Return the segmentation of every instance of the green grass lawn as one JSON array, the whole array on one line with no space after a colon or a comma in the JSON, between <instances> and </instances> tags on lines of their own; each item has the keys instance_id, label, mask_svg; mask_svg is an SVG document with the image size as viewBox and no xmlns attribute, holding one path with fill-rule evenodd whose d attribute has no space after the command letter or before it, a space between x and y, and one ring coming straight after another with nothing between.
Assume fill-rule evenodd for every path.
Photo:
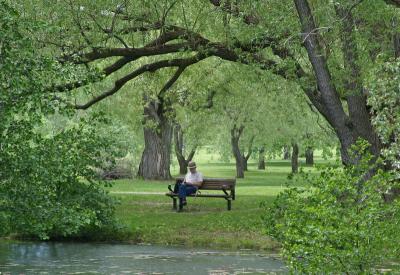
<instances>
[{"instance_id":1,"label":"green grass lawn","mask_svg":"<svg viewBox=\"0 0 400 275\"><path fill-rule=\"evenodd\" d=\"M178 213L172 210L172 200L165 195L168 185L174 181L167 182L135 180L117 180L109 190L112 194L120 199L121 203L117 208L117 217L128 228L126 237L129 241L136 242L169 245L183 245L191 247L207 247L229 249L248 249L267 250L271 251L277 249L279 245L268 237L263 230L262 216L266 210L262 207L262 203L269 205L277 194L284 189L288 180L287 176L291 170L290 161L281 161L273 160L267 162L267 167L265 171L257 170L256 163L249 163L249 171L245 173L245 179L237 179L236 199L232 204L232 211L227 211L226 201L222 199L208 198L188 198L188 205L184 212ZM235 174L235 163L222 163L214 158L214 162L209 162L203 151L200 157L196 158L198 169L206 177L214 177L233 178ZM178 167L174 165L172 171L173 175L177 176ZM314 168L305 167L302 159L301 164L307 171ZM316 162L324 162L318 158Z\"/></svg>"}]
</instances>

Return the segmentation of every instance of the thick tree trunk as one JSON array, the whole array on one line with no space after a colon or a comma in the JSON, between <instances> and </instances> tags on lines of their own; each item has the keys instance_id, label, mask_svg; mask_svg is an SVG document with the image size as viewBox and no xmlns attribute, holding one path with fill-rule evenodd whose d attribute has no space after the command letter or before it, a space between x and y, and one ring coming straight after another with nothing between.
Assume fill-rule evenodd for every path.
<instances>
[{"instance_id":1,"label":"thick tree trunk","mask_svg":"<svg viewBox=\"0 0 400 275\"><path fill-rule=\"evenodd\" d=\"M172 126L171 124L160 109L162 107L152 101L144 109L144 137L145 147L143 151L138 173L138 176L142 177L147 180L167 180L171 178L170 169L170 158L172 138ZM147 122L156 122L156 127L148 127Z\"/></svg>"},{"instance_id":2,"label":"thick tree trunk","mask_svg":"<svg viewBox=\"0 0 400 275\"><path fill-rule=\"evenodd\" d=\"M379 156L381 148L381 144L379 139L373 128L369 111L367 105L367 98L364 91L361 74L361 70L357 62L359 58L354 29L354 20L351 11L342 7L337 5L336 10L337 15L342 19L342 49L344 57L344 63L347 74L349 76L344 83L347 91L346 101L347 101L353 136L355 140L360 137L368 141L371 145L371 152L377 157Z\"/></svg>"},{"instance_id":3,"label":"thick tree trunk","mask_svg":"<svg viewBox=\"0 0 400 275\"><path fill-rule=\"evenodd\" d=\"M290 147L287 145L286 144L283 148L283 159L285 160L289 160L291 158L290 151Z\"/></svg>"},{"instance_id":4,"label":"thick tree trunk","mask_svg":"<svg viewBox=\"0 0 400 275\"><path fill-rule=\"evenodd\" d=\"M182 175L187 173L187 167L188 163L192 160L194 156L196 151L196 147L192 149L187 158L187 160L185 157L183 135L184 135L181 126L178 124L176 124L174 130L174 131L175 153L179 164L179 173Z\"/></svg>"},{"instance_id":5,"label":"thick tree trunk","mask_svg":"<svg viewBox=\"0 0 400 275\"><path fill-rule=\"evenodd\" d=\"M231 128L231 141L232 151L235 159L236 165L236 177L239 178L244 178L244 168L243 157L240 151L239 142L242 132L243 132L244 126L242 126L239 128L236 127L236 124L232 130Z\"/></svg>"},{"instance_id":6,"label":"thick tree trunk","mask_svg":"<svg viewBox=\"0 0 400 275\"><path fill-rule=\"evenodd\" d=\"M345 113L338 93L333 83L321 43L321 39L314 21L312 13L307 0L294 0L302 28L303 41L309 57L317 81L318 91L314 92L307 91L307 95L314 105L327 120L335 131L341 144L341 155L343 164L348 165L357 163L359 159L352 159L349 154L349 150L359 137L368 141L371 145L371 152L378 157L380 150L380 142L372 126L367 108L366 101L359 77L359 72L356 63L357 59L351 14L351 11L346 11L346 15L342 19L343 23L342 38L345 66L350 75L346 84L348 90L347 99L349 115Z\"/></svg>"},{"instance_id":7,"label":"thick tree trunk","mask_svg":"<svg viewBox=\"0 0 400 275\"><path fill-rule=\"evenodd\" d=\"M258 167L259 170L265 170L265 146L263 146L259 148L259 152Z\"/></svg>"},{"instance_id":8,"label":"thick tree trunk","mask_svg":"<svg viewBox=\"0 0 400 275\"><path fill-rule=\"evenodd\" d=\"M291 161L292 173L298 173L298 161L299 151L298 144L296 143L292 143L292 152Z\"/></svg>"},{"instance_id":9,"label":"thick tree trunk","mask_svg":"<svg viewBox=\"0 0 400 275\"><path fill-rule=\"evenodd\" d=\"M314 160L313 149L312 147L307 147L305 152L306 164L308 165L312 165L314 164Z\"/></svg>"}]
</instances>

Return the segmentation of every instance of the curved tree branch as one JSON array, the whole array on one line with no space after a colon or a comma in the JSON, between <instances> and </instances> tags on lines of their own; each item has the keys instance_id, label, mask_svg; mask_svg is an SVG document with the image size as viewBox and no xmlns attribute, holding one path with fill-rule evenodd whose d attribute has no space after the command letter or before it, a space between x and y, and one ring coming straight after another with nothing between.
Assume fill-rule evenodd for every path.
<instances>
[{"instance_id":1,"label":"curved tree branch","mask_svg":"<svg viewBox=\"0 0 400 275\"><path fill-rule=\"evenodd\" d=\"M110 48L96 49L93 51L82 55L81 59L78 63L86 63L101 59L112 57L121 57L121 56L133 58L133 59L141 57L148 56L161 55L171 53L175 53L186 48L189 45L186 43L175 43L177 44L166 45L152 46L148 46L140 48Z\"/></svg>"},{"instance_id":2,"label":"curved tree branch","mask_svg":"<svg viewBox=\"0 0 400 275\"><path fill-rule=\"evenodd\" d=\"M119 79L114 83L114 87L108 91L103 93L99 96L95 97L85 104L81 105L76 105L75 108L78 109L87 109L98 102L114 94L120 90L126 83L142 74L146 72L153 72L158 70L162 68L171 67L186 67L198 62L203 59L201 55L197 55L190 58L182 59L164 60L145 65L141 67L127 75Z\"/></svg>"}]
</instances>

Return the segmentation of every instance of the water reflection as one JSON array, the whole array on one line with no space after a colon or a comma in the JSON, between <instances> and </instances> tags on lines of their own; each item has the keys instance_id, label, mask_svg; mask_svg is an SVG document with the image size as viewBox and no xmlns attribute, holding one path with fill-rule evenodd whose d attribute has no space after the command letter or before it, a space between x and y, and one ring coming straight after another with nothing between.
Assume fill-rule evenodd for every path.
<instances>
[{"instance_id":1,"label":"water reflection","mask_svg":"<svg viewBox=\"0 0 400 275\"><path fill-rule=\"evenodd\" d=\"M287 273L282 262L275 257L248 252L226 252L170 247L126 245L67 243L26 243L4 242L0 244L0 274L130 274L245 274L275 274Z\"/></svg>"}]
</instances>

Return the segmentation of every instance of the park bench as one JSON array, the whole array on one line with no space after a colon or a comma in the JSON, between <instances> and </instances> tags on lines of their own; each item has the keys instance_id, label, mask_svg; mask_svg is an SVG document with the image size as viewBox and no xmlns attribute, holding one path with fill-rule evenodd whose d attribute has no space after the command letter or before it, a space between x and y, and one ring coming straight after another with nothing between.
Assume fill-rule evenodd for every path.
<instances>
[{"instance_id":1,"label":"park bench","mask_svg":"<svg viewBox=\"0 0 400 275\"><path fill-rule=\"evenodd\" d=\"M217 198L221 198L227 200L227 209L231 211L231 204L232 200L235 200L235 191L236 179L212 178L204 178L202 185L197 193L197 194L188 195L187 197L198 197ZM173 186L169 184L168 189L171 191L165 194L173 199L173 209L177 210L177 206L178 194L173 192ZM222 191L222 193L217 194L201 193L202 190L213 190ZM185 179L182 177L176 178L176 183L181 182Z\"/></svg>"}]
</instances>

